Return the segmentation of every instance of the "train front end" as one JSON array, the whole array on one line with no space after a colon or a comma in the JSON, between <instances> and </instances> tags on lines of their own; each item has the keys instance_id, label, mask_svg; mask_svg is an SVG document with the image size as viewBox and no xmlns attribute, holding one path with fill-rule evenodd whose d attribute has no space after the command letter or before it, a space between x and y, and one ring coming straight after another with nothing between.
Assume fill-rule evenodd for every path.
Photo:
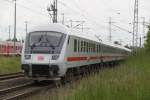
<instances>
[{"instance_id":1,"label":"train front end","mask_svg":"<svg viewBox=\"0 0 150 100\"><path fill-rule=\"evenodd\" d=\"M58 31L56 27L55 30L52 30L55 28L50 29L51 27L47 28L49 29L40 29L32 31L26 36L26 38L23 49L22 54L22 69L24 73L27 77L32 79L35 80L52 80L59 77L61 73L61 71L60 71L63 66L63 59L64 57L62 51L63 53L63 48L66 36L67 35L62 32L64 31Z\"/></svg>"}]
</instances>

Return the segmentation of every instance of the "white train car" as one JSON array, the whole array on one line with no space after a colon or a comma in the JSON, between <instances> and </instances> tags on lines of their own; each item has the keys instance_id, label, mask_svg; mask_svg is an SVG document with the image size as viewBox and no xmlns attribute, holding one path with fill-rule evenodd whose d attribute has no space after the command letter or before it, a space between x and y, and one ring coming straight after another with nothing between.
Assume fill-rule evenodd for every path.
<instances>
[{"instance_id":1,"label":"white train car","mask_svg":"<svg viewBox=\"0 0 150 100\"><path fill-rule=\"evenodd\" d=\"M25 74L28 78L32 78L34 80L53 80L55 79L64 77L69 70L78 72L82 70L80 69L85 69L86 71L87 66L91 66L92 65L117 61L125 59L129 54L130 52L131 51L123 47L119 47L119 46L102 43L93 35L91 34L87 34L74 31L62 25L58 24L49 24L51 25L47 25L39 26L30 31L26 38L23 48L22 53L22 69Z\"/></svg>"}]
</instances>

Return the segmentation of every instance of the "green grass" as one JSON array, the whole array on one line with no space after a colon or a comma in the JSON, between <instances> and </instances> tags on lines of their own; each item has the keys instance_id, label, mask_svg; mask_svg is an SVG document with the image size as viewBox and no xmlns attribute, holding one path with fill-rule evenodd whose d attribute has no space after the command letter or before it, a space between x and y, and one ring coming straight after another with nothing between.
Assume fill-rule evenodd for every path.
<instances>
[{"instance_id":1,"label":"green grass","mask_svg":"<svg viewBox=\"0 0 150 100\"><path fill-rule=\"evenodd\" d=\"M150 100L150 54L142 51L139 51L141 52L136 55L138 56L133 56L129 57L127 61L120 65L120 66L112 68L105 68L101 70L98 74L91 75L87 78L83 78L83 80L76 82L68 86L67 86L52 90L51 89L36 96L26 99L29 100Z\"/></svg>"},{"instance_id":2,"label":"green grass","mask_svg":"<svg viewBox=\"0 0 150 100\"><path fill-rule=\"evenodd\" d=\"M1 74L13 73L21 71L20 66L21 65L20 62L20 57L0 57L0 74Z\"/></svg>"}]
</instances>

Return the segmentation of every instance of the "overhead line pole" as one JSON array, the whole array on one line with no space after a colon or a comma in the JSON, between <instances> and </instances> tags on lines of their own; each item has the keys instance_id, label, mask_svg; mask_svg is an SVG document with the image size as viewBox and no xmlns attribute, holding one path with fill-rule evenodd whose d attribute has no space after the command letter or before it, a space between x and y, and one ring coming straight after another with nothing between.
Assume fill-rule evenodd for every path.
<instances>
[{"instance_id":1,"label":"overhead line pole","mask_svg":"<svg viewBox=\"0 0 150 100\"><path fill-rule=\"evenodd\" d=\"M137 49L138 43L138 19L139 15L138 17L139 12L138 8L139 4L138 6L138 0L135 0L134 9L134 15L133 28L133 38L132 43L134 50L135 48L134 49L135 45Z\"/></svg>"},{"instance_id":2,"label":"overhead line pole","mask_svg":"<svg viewBox=\"0 0 150 100\"><path fill-rule=\"evenodd\" d=\"M65 22L64 13L62 13L62 23L64 26Z\"/></svg>"},{"instance_id":3,"label":"overhead line pole","mask_svg":"<svg viewBox=\"0 0 150 100\"><path fill-rule=\"evenodd\" d=\"M14 0L14 40L13 38L14 44L14 53L16 50L16 0Z\"/></svg>"},{"instance_id":4,"label":"overhead line pole","mask_svg":"<svg viewBox=\"0 0 150 100\"><path fill-rule=\"evenodd\" d=\"M143 17L143 33L145 36L145 17Z\"/></svg>"},{"instance_id":5,"label":"overhead line pole","mask_svg":"<svg viewBox=\"0 0 150 100\"><path fill-rule=\"evenodd\" d=\"M58 4L57 0L54 0L53 3L54 4L49 5L51 6L47 8L48 13L49 11L50 16L52 16L52 19L53 23L57 23L58 10L57 6L58 8L58 6L57 2Z\"/></svg>"},{"instance_id":6,"label":"overhead line pole","mask_svg":"<svg viewBox=\"0 0 150 100\"><path fill-rule=\"evenodd\" d=\"M10 40L10 30L11 26L9 24L9 42Z\"/></svg>"},{"instance_id":7,"label":"overhead line pole","mask_svg":"<svg viewBox=\"0 0 150 100\"><path fill-rule=\"evenodd\" d=\"M112 39L112 20L110 16L109 18L109 39L110 43Z\"/></svg>"},{"instance_id":8,"label":"overhead line pole","mask_svg":"<svg viewBox=\"0 0 150 100\"><path fill-rule=\"evenodd\" d=\"M57 0L56 1L56 22L57 24L57 20L58 12L58 4Z\"/></svg>"},{"instance_id":9,"label":"overhead line pole","mask_svg":"<svg viewBox=\"0 0 150 100\"><path fill-rule=\"evenodd\" d=\"M142 23L143 26L143 36L145 35L145 24L147 23L145 22L145 17L139 17L139 18L142 18L143 20L142 22L139 22L139 23ZM141 40L140 40L140 48L142 46L142 42L144 42L144 41L142 41L142 38L140 38ZM141 37L141 36L140 36Z\"/></svg>"}]
</instances>

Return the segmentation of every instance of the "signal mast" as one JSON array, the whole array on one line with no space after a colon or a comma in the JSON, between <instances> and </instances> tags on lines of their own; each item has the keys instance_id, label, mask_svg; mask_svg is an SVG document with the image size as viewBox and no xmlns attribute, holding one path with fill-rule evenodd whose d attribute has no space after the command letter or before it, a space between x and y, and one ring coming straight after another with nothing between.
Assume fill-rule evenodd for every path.
<instances>
[{"instance_id":1,"label":"signal mast","mask_svg":"<svg viewBox=\"0 0 150 100\"><path fill-rule=\"evenodd\" d=\"M51 3L49 7L47 7L47 10L49 14L52 19L53 24L54 23L57 23L58 10L57 5L58 7L58 3L57 0L54 0L52 4Z\"/></svg>"}]
</instances>

